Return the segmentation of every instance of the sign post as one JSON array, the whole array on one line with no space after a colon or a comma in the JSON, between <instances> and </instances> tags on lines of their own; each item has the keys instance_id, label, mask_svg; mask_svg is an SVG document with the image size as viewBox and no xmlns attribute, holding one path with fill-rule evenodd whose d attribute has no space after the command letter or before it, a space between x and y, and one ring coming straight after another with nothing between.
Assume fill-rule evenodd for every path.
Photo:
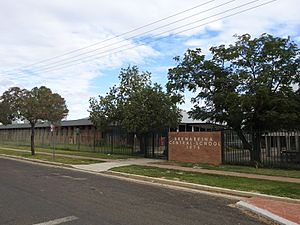
<instances>
[{"instance_id":1,"label":"sign post","mask_svg":"<svg viewBox=\"0 0 300 225\"><path fill-rule=\"evenodd\" d=\"M76 137L77 149L79 152L80 148L80 128L76 128Z\"/></svg>"},{"instance_id":2,"label":"sign post","mask_svg":"<svg viewBox=\"0 0 300 225\"><path fill-rule=\"evenodd\" d=\"M52 153L52 160L55 161L55 142L54 135L55 127L52 123L50 126L50 129L52 137L52 142L53 146Z\"/></svg>"}]
</instances>

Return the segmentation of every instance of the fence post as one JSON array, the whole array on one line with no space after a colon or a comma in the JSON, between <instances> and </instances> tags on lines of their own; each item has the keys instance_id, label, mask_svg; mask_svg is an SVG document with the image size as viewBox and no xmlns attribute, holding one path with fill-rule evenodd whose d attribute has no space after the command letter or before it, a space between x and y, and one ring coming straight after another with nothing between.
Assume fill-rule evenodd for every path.
<instances>
[{"instance_id":1,"label":"fence post","mask_svg":"<svg viewBox=\"0 0 300 225\"><path fill-rule=\"evenodd\" d=\"M93 137L93 151L95 152L96 138L96 128L94 128Z\"/></svg>"},{"instance_id":2,"label":"fence post","mask_svg":"<svg viewBox=\"0 0 300 225\"><path fill-rule=\"evenodd\" d=\"M223 165L225 162L225 143L224 143L225 141L224 134L225 136L224 132L226 131L222 130L221 133L221 161Z\"/></svg>"},{"instance_id":3,"label":"fence post","mask_svg":"<svg viewBox=\"0 0 300 225\"><path fill-rule=\"evenodd\" d=\"M167 132L165 144L165 148L167 160L169 160L169 132Z\"/></svg>"},{"instance_id":4,"label":"fence post","mask_svg":"<svg viewBox=\"0 0 300 225\"><path fill-rule=\"evenodd\" d=\"M299 143L299 132L294 132L295 139L295 143L296 151L300 152Z\"/></svg>"},{"instance_id":5,"label":"fence post","mask_svg":"<svg viewBox=\"0 0 300 225\"><path fill-rule=\"evenodd\" d=\"M111 138L111 154L113 154L114 144L114 127L112 127Z\"/></svg>"},{"instance_id":6,"label":"fence post","mask_svg":"<svg viewBox=\"0 0 300 225\"><path fill-rule=\"evenodd\" d=\"M154 135L155 137L154 132L152 132L152 157L156 156L155 155L155 145L154 147L155 143L155 141L154 138L155 138Z\"/></svg>"},{"instance_id":7,"label":"fence post","mask_svg":"<svg viewBox=\"0 0 300 225\"><path fill-rule=\"evenodd\" d=\"M134 132L133 137L133 142L132 151L132 155L134 155L135 146L136 140L136 135Z\"/></svg>"},{"instance_id":8,"label":"fence post","mask_svg":"<svg viewBox=\"0 0 300 225\"><path fill-rule=\"evenodd\" d=\"M148 156L148 152L147 143L146 143L148 140L147 134L144 134L143 137L144 140L143 141L144 155L145 158L149 157Z\"/></svg>"}]
</instances>

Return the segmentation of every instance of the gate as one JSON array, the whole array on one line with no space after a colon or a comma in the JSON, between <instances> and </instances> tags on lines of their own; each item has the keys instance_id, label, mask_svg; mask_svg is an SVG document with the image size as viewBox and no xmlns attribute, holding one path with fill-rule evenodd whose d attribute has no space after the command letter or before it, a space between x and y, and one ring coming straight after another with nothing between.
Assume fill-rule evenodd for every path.
<instances>
[{"instance_id":1,"label":"gate","mask_svg":"<svg viewBox=\"0 0 300 225\"><path fill-rule=\"evenodd\" d=\"M168 157L168 132L155 132L148 134L146 138L145 155L145 157L150 158L156 158L167 159Z\"/></svg>"},{"instance_id":2,"label":"gate","mask_svg":"<svg viewBox=\"0 0 300 225\"><path fill-rule=\"evenodd\" d=\"M103 136L100 140L96 145L94 150L110 154L114 154L133 155L140 156L148 158L162 158L167 159L168 151L168 132L157 132L149 133L145 135L138 135L133 133L129 133L119 127L113 127L112 129L103 134Z\"/></svg>"}]
</instances>

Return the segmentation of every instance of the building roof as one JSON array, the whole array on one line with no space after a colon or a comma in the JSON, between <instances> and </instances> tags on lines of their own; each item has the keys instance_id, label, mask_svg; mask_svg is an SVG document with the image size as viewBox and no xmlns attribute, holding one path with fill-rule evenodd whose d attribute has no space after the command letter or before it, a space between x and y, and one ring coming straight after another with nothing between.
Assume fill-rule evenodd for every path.
<instances>
[{"instance_id":1,"label":"building roof","mask_svg":"<svg viewBox=\"0 0 300 225\"><path fill-rule=\"evenodd\" d=\"M91 121L87 118L81 118L83 119L73 120L69 120L61 121L60 127L72 126L80 126L93 125ZM189 116L187 112L187 111L184 110L181 112L182 116L181 124L207 124L209 123L201 120L194 120L191 118ZM30 128L30 124L28 123L16 123L18 124L0 125L0 129L26 129ZM46 127L50 127L50 123L48 122L44 122L40 123L37 123L35 127L38 128Z\"/></svg>"},{"instance_id":2,"label":"building roof","mask_svg":"<svg viewBox=\"0 0 300 225\"><path fill-rule=\"evenodd\" d=\"M92 125L92 122L87 118L82 118L84 119L73 120L69 120L61 121L60 125L61 127L70 126L79 126ZM19 129L30 128L30 124L28 123L18 123L18 124L0 125L0 129ZM37 123L35 127L38 128L46 127L50 127L50 123L48 122L43 122L41 123Z\"/></svg>"},{"instance_id":3,"label":"building roof","mask_svg":"<svg viewBox=\"0 0 300 225\"><path fill-rule=\"evenodd\" d=\"M183 110L182 112L181 110L182 118L181 123L184 124L200 124L207 123L207 122L200 120L195 120L189 117L188 113L186 112L188 111Z\"/></svg>"}]
</instances>

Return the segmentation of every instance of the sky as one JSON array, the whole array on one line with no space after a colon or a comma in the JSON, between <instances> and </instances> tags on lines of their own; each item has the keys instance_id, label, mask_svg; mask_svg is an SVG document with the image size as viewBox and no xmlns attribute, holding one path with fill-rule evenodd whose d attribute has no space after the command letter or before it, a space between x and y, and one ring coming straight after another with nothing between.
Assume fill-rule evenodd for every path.
<instances>
[{"instance_id":1,"label":"sky","mask_svg":"<svg viewBox=\"0 0 300 225\"><path fill-rule=\"evenodd\" d=\"M208 49L212 46L234 43L235 39L233 35L240 35L248 33L253 37L257 37L263 33L267 33L281 37L289 37L300 46L300 25L299 0L238 0L153 0L149 1L125 0L26 0L0 0L0 95L10 87L17 86L28 89L45 85L65 98L69 112L67 119L79 119L88 116L89 98L104 95L110 87L118 83L118 76L121 68L126 68L130 65L137 65L141 71L148 71L152 73L152 81L165 86L167 79L168 69L176 66L173 57L182 56L187 49L201 48L205 54L209 54ZM179 106L183 109L189 110L191 106L189 102L190 93L186 93L186 104Z\"/></svg>"}]
</instances>

